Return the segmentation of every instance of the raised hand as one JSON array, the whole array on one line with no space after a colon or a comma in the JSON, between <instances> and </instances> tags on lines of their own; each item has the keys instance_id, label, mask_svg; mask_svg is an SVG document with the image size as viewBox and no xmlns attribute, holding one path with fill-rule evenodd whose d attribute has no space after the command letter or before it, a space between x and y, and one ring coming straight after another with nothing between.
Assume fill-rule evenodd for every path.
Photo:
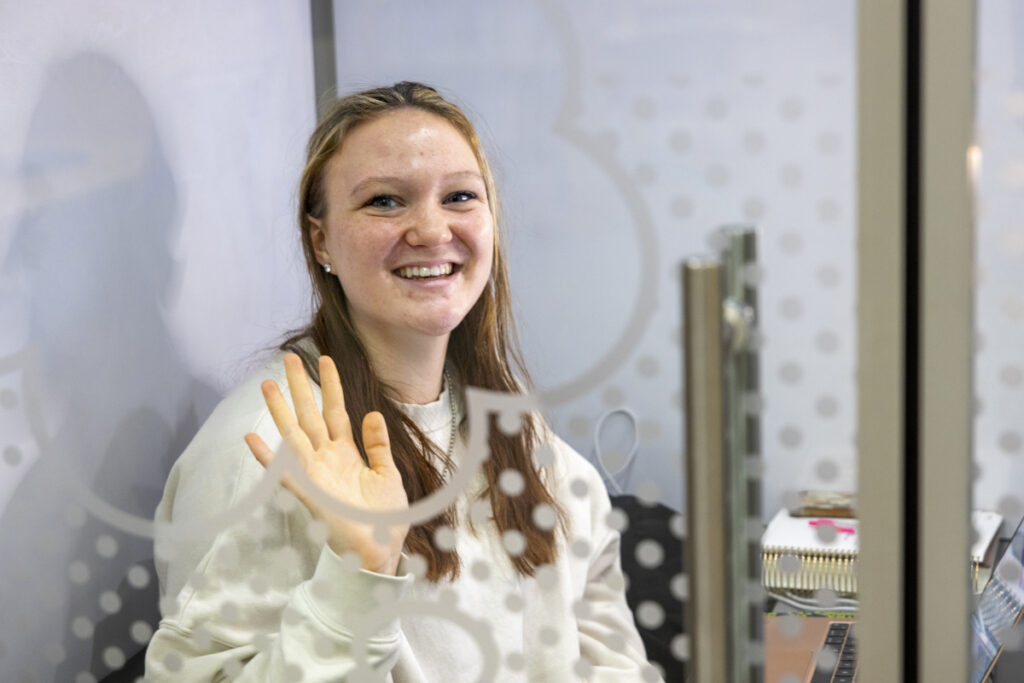
<instances>
[{"instance_id":1,"label":"raised hand","mask_svg":"<svg viewBox=\"0 0 1024 683\"><path fill-rule=\"evenodd\" d=\"M319 360L323 411L318 410L310 383L300 359L296 354L287 354L284 360L287 379L295 410L291 410L275 381L267 380L260 386L272 417L285 442L292 448L311 480L328 494L353 506L371 510L394 510L408 507L408 498L392 456L386 424L380 412L371 412L365 416L362 426L363 441L369 466L364 461L354 440L337 369L330 357L321 356ZM408 529L408 525L390 527L387 543L382 544L375 541L372 526L355 522L319 505L286 477L282 483L303 502L315 518L324 522L328 530L327 542L338 555L352 550L361 557L363 569L394 575ZM245 441L258 461L266 468L275 454L258 435L251 433L245 436Z\"/></svg>"}]
</instances>

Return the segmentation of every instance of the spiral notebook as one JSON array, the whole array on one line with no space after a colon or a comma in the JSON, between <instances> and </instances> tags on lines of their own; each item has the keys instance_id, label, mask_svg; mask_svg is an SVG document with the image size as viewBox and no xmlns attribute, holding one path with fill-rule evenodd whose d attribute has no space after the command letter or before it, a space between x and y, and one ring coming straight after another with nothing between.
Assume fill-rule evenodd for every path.
<instances>
[{"instance_id":1,"label":"spiral notebook","mask_svg":"<svg viewBox=\"0 0 1024 683\"><path fill-rule=\"evenodd\" d=\"M816 591L820 589L830 589L840 594L854 594L858 591L855 570L858 545L858 523L857 519L814 517L791 517L787 509L781 509L769 523L762 538L762 578L765 588L777 590Z\"/></svg>"},{"instance_id":2,"label":"spiral notebook","mask_svg":"<svg viewBox=\"0 0 1024 683\"><path fill-rule=\"evenodd\" d=\"M769 523L762 538L762 573L764 586L771 590L803 591L812 592L821 589L830 589L841 595L856 595L857 589L856 564L859 534L858 520L849 518L809 517L794 517L785 509L781 509ZM972 524L977 536L970 553L972 578L978 591L984 583L982 567L990 567L995 545L994 541L1002 524L1002 517L996 513L984 511L973 511Z\"/></svg>"}]
</instances>

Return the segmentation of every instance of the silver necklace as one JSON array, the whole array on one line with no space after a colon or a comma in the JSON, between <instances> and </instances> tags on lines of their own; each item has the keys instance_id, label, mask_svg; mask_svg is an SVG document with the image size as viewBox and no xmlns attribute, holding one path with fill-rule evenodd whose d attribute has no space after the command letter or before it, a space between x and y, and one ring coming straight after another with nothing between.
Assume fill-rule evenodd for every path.
<instances>
[{"instance_id":1,"label":"silver necklace","mask_svg":"<svg viewBox=\"0 0 1024 683\"><path fill-rule=\"evenodd\" d=\"M457 425L455 390L448 372L447 368L444 368L443 375L449 395L450 425L450 437L447 452L447 456L443 470L443 477L447 480L452 473L452 462L456 437Z\"/></svg>"}]
</instances>

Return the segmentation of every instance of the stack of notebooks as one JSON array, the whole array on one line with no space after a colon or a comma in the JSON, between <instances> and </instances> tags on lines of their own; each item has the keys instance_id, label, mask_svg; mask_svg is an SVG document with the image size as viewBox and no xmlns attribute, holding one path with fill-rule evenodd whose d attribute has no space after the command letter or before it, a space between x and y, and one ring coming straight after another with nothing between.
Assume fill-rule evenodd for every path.
<instances>
[{"instance_id":1,"label":"stack of notebooks","mask_svg":"<svg viewBox=\"0 0 1024 683\"><path fill-rule=\"evenodd\" d=\"M828 588L841 596L855 597L858 590L856 571L859 531L857 519L846 517L795 516L784 508L770 521L762 537L762 583L769 590L810 593ZM972 520L977 536L971 551L972 578L977 592L984 585L985 567L991 567L996 545L995 540L1002 522L999 514L975 510L972 514Z\"/></svg>"}]
</instances>

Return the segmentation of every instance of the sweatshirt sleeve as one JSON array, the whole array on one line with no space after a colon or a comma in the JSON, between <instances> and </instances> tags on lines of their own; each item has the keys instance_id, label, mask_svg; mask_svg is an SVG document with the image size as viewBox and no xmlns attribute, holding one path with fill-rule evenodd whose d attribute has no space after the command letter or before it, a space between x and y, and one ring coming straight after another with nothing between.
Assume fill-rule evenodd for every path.
<instances>
[{"instance_id":1,"label":"sweatshirt sleeve","mask_svg":"<svg viewBox=\"0 0 1024 683\"><path fill-rule=\"evenodd\" d=\"M414 577L385 576L350 566L311 532L311 514L293 495L276 485L265 500L251 501L251 495L266 474L242 440L246 432L256 432L276 453L282 441L263 403L258 381L267 375L283 382L278 362L243 384L218 406L174 466L157 512L157 566L161 591L161 621L149 644L146 657L146 680L204 682L222 680L280 682L299 680L309 682L342 680L358 667L353 648L360 624L381 602L404 596ZM388 672L395 664L403 639L396 619L380 627L365 639L368 666ZM160 536L160 525L188 524L193 528L211 527L207 532L172 542ZM241 511L240 521L213 527L213 522L230 510Z\"/></svg>"},{"instance_id":2,"label":"sweatshirt sleeve","mask_svg":"<svg viewBox=\"0 0 1024 683\"><path fill-rule=\"evenodd\" d=\"M340 559L325 545L313 576L295 587L278 614L277 631L250 631L240 617L243 609L225 609L224 605L233 603L220 600L215 605L197 601L187 608L188 616L165 618L150 643L147 658L146 678L150 681L220 681L271 682L297 680L311 682L344 680L358 666L352 644L357 621L376 607L382 590L400 598L412 577L390 577L344 567ZM366 640L366 665L378 671L390 671L398 656L401 638L398 622L394 619ZM222 585L220 592L231 591Z\"/></svg>"}]
</instances>

